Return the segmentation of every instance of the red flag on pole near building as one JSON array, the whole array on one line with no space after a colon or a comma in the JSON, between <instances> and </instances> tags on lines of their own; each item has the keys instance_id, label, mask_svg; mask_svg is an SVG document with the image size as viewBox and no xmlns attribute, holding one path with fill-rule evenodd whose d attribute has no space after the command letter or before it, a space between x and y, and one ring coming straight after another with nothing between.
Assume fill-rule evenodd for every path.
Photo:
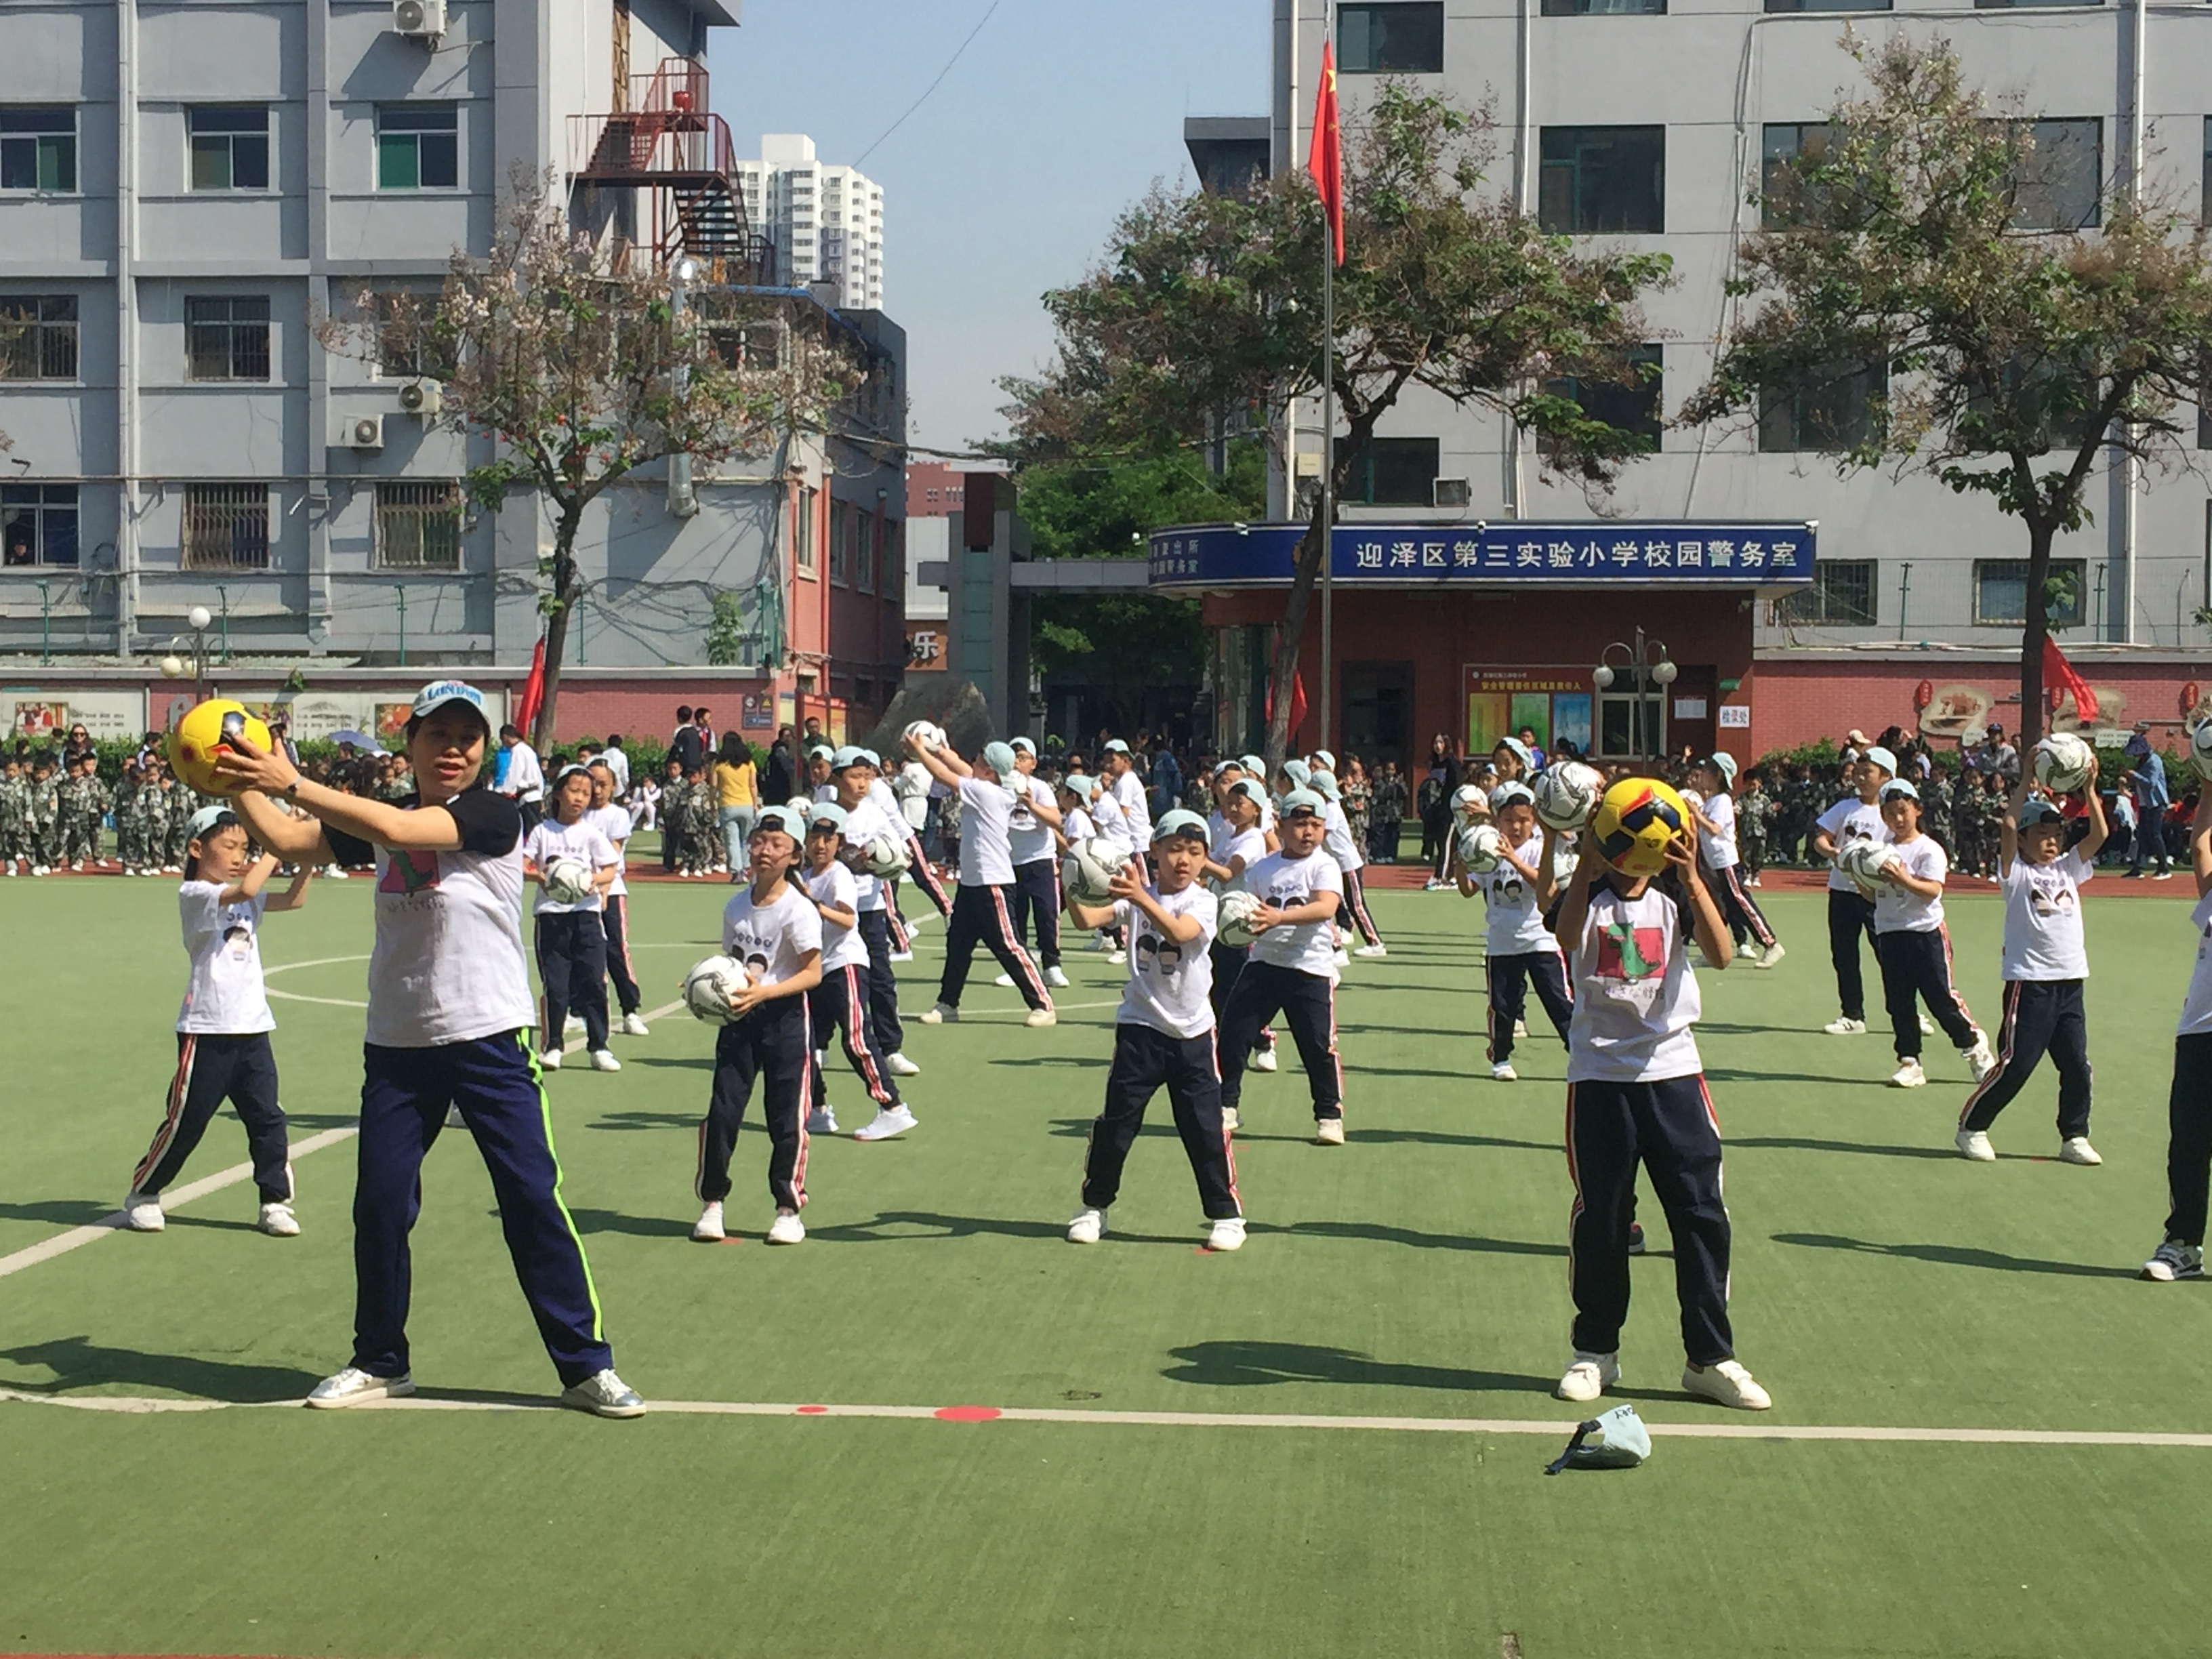
<instances>
[{"instance_id":1,"label":"red flag on pole near building","mask_svg":"<svg viewBox=\"0 0 2212 1659\"><path fill-rule=\"evenodd\" d=\"M2043 670L2046 688L2054 713L2063 694L2072 694L2078 718L2085 722L2095 720L2099 712L2099 701L2087 684L2066 659L2055 641L2046 636L2043 647Z\"/></svg>"},{"instance_id":2,"label":"red flag on pole near building","mask_svg":"<svg viewBox=\"0 0 2212 1659\"><path fill-rule=\"evenodd\" d=\"M532 667L512 723L527 734L533 725L544 695L545 643L542 634L534 649Z\"/></svg>"},{"instance_id":3,"label":"red flag on pole near building","mask_svg":"<svg viewBox=\"0 0 2212 1659\"><path fill-rule=\"evenodd\" d=\"M1344 228L1340 137L1335 71L1331 43L1324 42L1307 167L1327 215L1332 235L1334 264L1341 264L1344 258Z\"/></svg>"}]
</instances>

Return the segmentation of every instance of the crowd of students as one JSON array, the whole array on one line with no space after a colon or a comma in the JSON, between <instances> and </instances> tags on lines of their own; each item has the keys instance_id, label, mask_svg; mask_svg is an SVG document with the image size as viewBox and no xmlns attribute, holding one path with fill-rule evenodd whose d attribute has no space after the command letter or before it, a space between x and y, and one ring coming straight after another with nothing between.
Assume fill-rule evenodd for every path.
<instances>
[{"instance_id":1,"label":"crowd of students","mask_svg":"<svg viewBox=\"0 0 2212 1659\"><path fill-rule=\"evenodd\" d=\"M1068 1241L1103 1242L1149 1103L1164 1088L1212 1250L1241 1249L1248 1235L1234 1153L1253 1073L1276 1070L1275 1024L1290 1030L1319 1147L1345 1147L1349 1112L1335 1000L1352 957L1389 955L1362 899L1363 854L1346 800L1349 768L1322 750L1272 766L1250 755L1193 768L1182 800L1158 800L1153 769L1118 738L1048 761L1024 738L960 754L930 727L908 728L896 753L812 744L792 798L755 807L720 925L732 972L699 1133L695 1240L726 1238L738 1131L757 1097L767 1132L769 1243L804 1242L810 1137L839 1132L823 1070L832 1032L876 1110L854 1138L882 1139L920 1127L898 1079L911 1077L891 962L911 949L898 889L910 877L945 925L944 963L924 1024L957 1024L978 946L995 958L1037 1029L1056 1024L1062 917L1127 969ZM226 1095L245 1119L269 1234L296 1233L257 942L263 915L301 902L313 869L369 864L377 873L356 1224L359 1289L354 1356L308 1400L326 1407L409 1393L407 1249L423 1153L449 1122L471 1132L491 1173L518 1275L571 1407L614 1417L646 1409L617 1373L553 1152L544 1074L560 1066L572 1010L592 1067L616 1071L610 1036L645 1033L622 939L625 847L638 822L606 754L555 756L538 821L486 781L493 732L472 688L441 681L416 697L408 733L411 793L389 802L314 779L281 749L221 763L240 792L189 820L180 907L191 977L178 1023L179 1064L162 1121L125 1200L129 1226L159 1230L162 1194ZM1566 1049L1573 1322L1560 1398L1592 1401L1617 1382L1642 1170L1673 1234L1687 1391L1742 1409L1771 1403L1735 1352L1721 1143L1698 1051L1698 974L1786 956L1742 878L1738 764L1725 751L1688 758L1680 791L1620 769L1598 811L1562 817L1560 762L1513 738L1448 795L1439 868L1457 892L1481 901L1491 1077L1510 1085L1529 992ZM1954 1133L1962 1157L1987 1162L1991 1125L2051 1057L2062 1161L2093 1165L2080 893L2110 829L2094 778L2077 802L2051 800L2012 774L1994 862L2005 899L2002 1024L1992 1042L1958 994L1942 901L1950 856L1923 824L1923 795L1898 752L1867 742L1808 836L1832 871L1828 913L1843 1036L1865 1032L1861 939L1872 936L1897 1055L1896 1087L1926 1086L1921 1037L1942 1030L1972 1075ZM2144 1278L2200 1277L2212 1143L2212 945L2201 944L2180 1025L2171 1098L2170 1216ZM2212 940L2212 797L2200 799L2188 834L2200 940ZM902 799L933 800L951 885L940 879ZM529 886L543 1001L530 999L520 911ZM264 885L283 862L303 873L275 902ZM1664 866L1631 858L1659 844Z\"/></svg>"}]
</instances>

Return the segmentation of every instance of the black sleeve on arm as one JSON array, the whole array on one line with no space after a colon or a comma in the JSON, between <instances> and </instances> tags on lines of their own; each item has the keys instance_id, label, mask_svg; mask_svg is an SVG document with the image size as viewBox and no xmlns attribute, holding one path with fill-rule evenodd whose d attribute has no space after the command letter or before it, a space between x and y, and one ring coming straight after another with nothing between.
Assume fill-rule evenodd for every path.
<instances>
[{"instance_id":1,"label":"black sleeve on arm","mask_svg":"<svg viewBox=\"0 0 2212 1659\"><path fill-rule=\"evenodd\" d=\"M338 830L326 823L322 827L323 837L337 864L344 867L358 867L374 865L375 850L370 842Z\"/></svg>"},{"instance_id":2,"label":"black sleeve on arm","mask_svg":"<svg viewBox=\"0 0 2212 1659\"><path fill-rule=\"evenodd\" d=\"M518 846L522 836L522 818L519 804L512 799L477 786L444 804L460 832L461 850L482 855L503 856Z\"/></svg>"}]
</instances>

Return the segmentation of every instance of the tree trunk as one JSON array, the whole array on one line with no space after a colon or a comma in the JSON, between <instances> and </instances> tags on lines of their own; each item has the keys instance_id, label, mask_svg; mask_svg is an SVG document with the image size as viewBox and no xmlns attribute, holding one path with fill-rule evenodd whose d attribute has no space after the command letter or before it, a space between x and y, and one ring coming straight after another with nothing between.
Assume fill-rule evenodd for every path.
<instances>
[{"instance_id":1,"label":"tree trunk","mask_svg":"<svg viewBox=\"0 0 2212 1659\"><path fill-rule=\"evenodd\" d=\"M2043 664L2048 623L2045 589L2055 532L2051 525L2030 521L2030 555L2027 575L2026 614L2020 670L2021 712L2015 739L2024 769L2033 766L2029 751L2042 735L2045 720Z\"/></svg>"},{"instance_id":2,"label":"tree trunk","mask_svg":"<svg viewBox=\"0 0 2212 1659\"><path fill-rule=\"evenodd\" d=\"M556 526L553 568L553 596L556 603L550 616L546 630L541 701L528 740L542 757L550 751L567 635L578 587L573 547L578 525L576 514L563 514Z\"/></svg>"},{"instance_id":3,"label":"tree trunk","mask_svg":"<svg viewBox=\"0 0 2212 1659\"><path fill-rule=\"evenodd\" d=\"M1279 768L1287 750L1291 714L1306 616L1329 541L1328 526L1323 524L1324 501L1317 494L1309 526L1300 543L1275 653L1270 684L1273 702L1262 755L1272 773Z\"/></svg>"}]
</instances>

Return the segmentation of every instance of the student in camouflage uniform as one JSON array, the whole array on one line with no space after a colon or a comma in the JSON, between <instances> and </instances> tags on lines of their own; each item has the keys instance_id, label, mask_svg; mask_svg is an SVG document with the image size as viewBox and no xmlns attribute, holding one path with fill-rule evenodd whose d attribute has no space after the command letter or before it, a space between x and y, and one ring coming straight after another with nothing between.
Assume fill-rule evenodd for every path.
<instances>
[{"instance_id":1,"label":"student in camouflage uniform","mask_svg":"<svg viewBox=\"0 0 2212 1659\"><path fill-rule=\"evenodd\" d=\"M686 830L690 794L680 759L671 757L666 766L661 785L657 813L661 840L661 860L664 873L677 874L679 854Z\"/></svg>"},{"instance_id":2,"label":"student in camouflage uniform","mask_svg":"<svg viewBox=\"0 0 2212 1659\"><path fill-rule=\"evenodd\" d=\"M125 876L137 873L137 824L136 819L137 794L143 785L142 775L136 759L126 760L111 799L116 837L116 856Z\"/></svg>"},{"instance_id":3,"label":"student in camouflage uniform","mask_svg":"<svg viewBox=\"0 0 2212 1659\"><path fill-rule=\"evenodd\" d=\"M99 861L100 839L95 791L99 788L95 758L88 753L64 765L64 775L58 787L58 833L60 856L56 867L84 871Z\"/></svg>"},{"instance_id":4,"label":"student in camouflage uniform","mask_svg":"<svg viewBox=\"0 0 2212 1659\"><path fill-rule=\"evenodd\" d=\"M713 856L712 842L718 814L715 792L702 768L692 768L684 787L684 830L678 852L679 874L698 877L708 873Z\"/></svg>"},{"instance_id":5,"label":"student in camouflage uniform","mask_svg":"<svg viewBox=\"0 0 2212 1659\"><path fill-rule=\"evenodd\" d=\"M57 840L60 807L60 786L55 774L56 763L52 755L42 750L33 757L32 779L29 787L27 824L32 874L40 876L52 872L58 854Z\"/></svg>"},{"instance_id":6,"label":"student in camouflage uniform","mask_svg":"<svg viewBox=\"0 0 2212 1659\"><path fill-rule=\"evenodd\" d=\"M1747 885L1757 887L1767 855L1768 839L1777 810L1773 799L1765 793L1763 769L1754 768L1747 775L1746 789L1735 799L1739 859Z\"/></svg>"},{"instance_id":7,"label":"student in camouflage uniform","mask_svg":"<svg viewBox=\"0 0 2212 1659\"><path fill-rule=\"evenodd\" d=\"M1955 842L1952 783L1941 768L1931 770L1930 775L1918 785L1923 804L1923 823L1927 833L1942 846L1954 867L1958 866L1958 851Z\"/></svg>"},{"instance_id":8,"label":"student in camouflage uniform","mask_svg":"<svg viewBox=\"0 0 2212 1659\"><path fill-rule=\"evenodd\" d=\"M27 827L30 788L27 766L10 753L0 770L0 867L7 877L15 877L19 860L29 866L29 846Z\"/></svg>"},{"instance_id":9,"label":"student in camouflage uniform","mask_svg":"<svg viewBox=\"0 0 2212 1659\"><path fill-rule=\"evenodd\" d=\"M168 873L181 873L189 822L195 809L191 793L166 770L159 776L156 799L149 818L149 833L158 851L160 869Z\"/></svg>"}]
</instances>

